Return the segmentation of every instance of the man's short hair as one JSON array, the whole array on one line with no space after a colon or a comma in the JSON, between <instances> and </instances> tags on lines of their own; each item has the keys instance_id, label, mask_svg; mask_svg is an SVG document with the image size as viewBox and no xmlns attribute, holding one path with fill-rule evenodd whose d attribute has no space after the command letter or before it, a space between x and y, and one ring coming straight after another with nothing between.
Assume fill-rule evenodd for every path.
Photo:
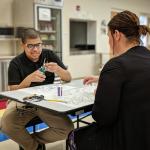
<instances>
[{"instance_id":1,"label":"man's short hair","mask_svg":"<svg viewBox=\"0 0 150 150\"><path fill-rule=\"evenodd\" d=\"M25 28L23 31L21 38L23 44L24 43L25 44L28 38L29 39L33 39L40 38L40 35L38 31L33 28Z\"/></svg>"}]
</instances>

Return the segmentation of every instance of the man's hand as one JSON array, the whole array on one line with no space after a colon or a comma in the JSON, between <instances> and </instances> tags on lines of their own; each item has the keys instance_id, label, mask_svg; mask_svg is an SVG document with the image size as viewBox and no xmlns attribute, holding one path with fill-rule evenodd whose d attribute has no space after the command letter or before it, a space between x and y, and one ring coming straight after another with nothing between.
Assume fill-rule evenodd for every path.
<instances>
[{"instance_id":1,"label":"man's hand","mask_svg":"<svg viewBox=\"0 0 150 150\"><path fill-rule=\"evenodd\" d=\"M44 67L45 67L47 71L55 73L58 73L60 68L60 67L57 63L51 62L49 63L45 63Z\"/></svg>"},{"instance_id":2,"label":"man's hand","mask_svg":"<svg viewBox=\"0 0 150 150\"><path fill-rule=\"evenodd\" d=\"M37 70L36 71L27 76L19 85L10 85L9 88L11 90L15 90L23 88L26 88L30 86L32 82L43 82L44 81L46 77L41 71Z\"/></svg>"},{"instance_id":3,"label":"man's hand","mask_svg":"<svg viewBox=\"0 0 150 150\"><path fill-rule=\"evenodd\" d=\"M41 71L37 70L36 71L27 76L26 79L27 83L28 81L31 82L43 82L44 81L46 77Z\"/></svg>"},{"instance_id":4,"label":"man's hand","mask_svg":"<svg viewBox=\"0 0 150 150\"><path fill-rule=\"evenodd\" d=\"M67 82L71 80L71 76L69 72L70 71L68 71L65 69L64 69L58 65L58 64L54 62L49 62L51 63L45 63L44 67L46 68L46 71L50 72L55 73L62 79L60 80L66 81L67 81Z\"/></svg>"}]
</instances>

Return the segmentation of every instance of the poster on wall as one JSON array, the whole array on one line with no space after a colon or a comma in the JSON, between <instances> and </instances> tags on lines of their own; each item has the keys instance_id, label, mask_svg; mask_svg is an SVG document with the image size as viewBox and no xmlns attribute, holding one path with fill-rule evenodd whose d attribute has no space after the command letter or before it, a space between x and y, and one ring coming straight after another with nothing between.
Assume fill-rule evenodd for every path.
<instances>
[{"instance_id":1,"label":"poster on wall","mask_svg":"<svg viewBox=\"0 0 150 150\"><path fill-rule=\"evenodd\" d=\"M38 12L39 17L39 21L51 21L51 9L49 8L39 7Z\"/></svg>"}]
</instances>

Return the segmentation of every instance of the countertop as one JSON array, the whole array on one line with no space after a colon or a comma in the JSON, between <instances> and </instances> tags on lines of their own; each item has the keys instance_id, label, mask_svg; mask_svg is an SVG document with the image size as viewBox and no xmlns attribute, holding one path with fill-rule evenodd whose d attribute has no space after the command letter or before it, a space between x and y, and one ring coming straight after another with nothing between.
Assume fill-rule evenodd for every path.
<instances>
[{"instance_id":1,"label":"countertop","mask_svg":"<svg viewBox=\"0 0 150 150\"><path fill-rule=\"evenodd\" d=\"M0 61L6 60L10 60L16 56L0 56Z\"/></svg>"}]
</instances>

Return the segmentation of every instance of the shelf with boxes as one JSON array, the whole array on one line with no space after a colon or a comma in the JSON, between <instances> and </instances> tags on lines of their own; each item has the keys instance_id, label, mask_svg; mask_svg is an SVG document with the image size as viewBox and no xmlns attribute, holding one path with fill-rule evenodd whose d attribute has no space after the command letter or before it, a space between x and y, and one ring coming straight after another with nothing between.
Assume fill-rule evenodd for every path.
<instances>
[{"instance_id":1,"label":"shelf with boxes","mask_svg":"<svg viewBox=\"0 0 150 150\"><path fill-rule=\"evenodd\" d=\"M56 33L57 35L55 24L53 21L38 21L38 31L40 32L41 38L43 42L43 47L46 48L53 50L56 50L57 37L55 36L57 36Z\"/></svg>"},{"instance_id":2,"label":"shelf with boxes","mask_svg":"<svg viewBox=\"0 0 150 150\"><path fill-rule=\"evenodd\" d=\"M56 48L56 41L57 43L55 33L54 34L52 33L43 33L42 31L41 36L41 37L43 44L43 48L47 48L52 50L56 50L55 46Z\"/></svg>"}]
</instances>

